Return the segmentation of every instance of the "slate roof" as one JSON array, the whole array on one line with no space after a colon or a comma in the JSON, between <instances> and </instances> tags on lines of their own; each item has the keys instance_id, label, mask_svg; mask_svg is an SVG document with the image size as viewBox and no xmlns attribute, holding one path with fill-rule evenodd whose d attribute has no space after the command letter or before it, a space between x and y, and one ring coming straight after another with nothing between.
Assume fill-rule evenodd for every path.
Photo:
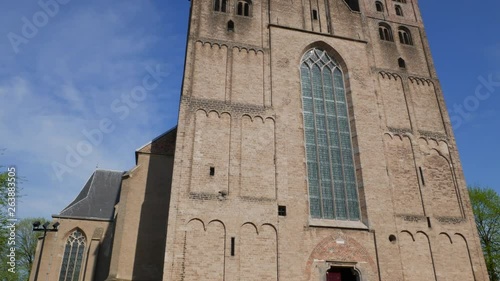
<instances>
[{"instance_id":1,"label":"slate roof","mask_svg":"<svg viewBox=\"0 0 500 281\"><path fill-rule=\"evenodd\" d=\"M54 217L86 219L112 220L114 215L114 208L118 201L120 191L123 172L102 170L96 170L92 175L74 201L69 204L65 209L61 211L59 215Z\"/></svg>"}]
</instances>

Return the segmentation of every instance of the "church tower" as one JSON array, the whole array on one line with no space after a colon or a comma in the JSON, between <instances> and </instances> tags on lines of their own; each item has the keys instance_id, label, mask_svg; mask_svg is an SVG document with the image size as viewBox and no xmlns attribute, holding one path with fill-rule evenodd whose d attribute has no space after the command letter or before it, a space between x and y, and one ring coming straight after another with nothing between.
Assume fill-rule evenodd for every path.
<instances>
[{"instance_id":1,"label":"church tower","mask_svg":"<svg viewBox=\"0 0 500 281\"><path fill-rule=\"evenodd\" d=\"M484 281L488 279L453 133L431 56L417 0L192 0L185 69L177 132L168 220L163 280L256 281L290 280L295 281L398 281L446 280Z\"/></svg>"}]
</instances>

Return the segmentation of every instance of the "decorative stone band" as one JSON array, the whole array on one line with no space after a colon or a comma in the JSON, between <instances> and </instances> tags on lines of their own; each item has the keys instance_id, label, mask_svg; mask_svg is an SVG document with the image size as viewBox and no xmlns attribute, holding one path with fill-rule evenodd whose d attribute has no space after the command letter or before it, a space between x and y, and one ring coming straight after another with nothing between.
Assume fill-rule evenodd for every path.
<instances>
[{"instance_id":1,"label":"decorative stone band","mask_svg":"<svg viewBox=\"0 0 500 281\"><path fill-rule=\"evenodd\" d=\"M460 217L438 217L437 219L440 223L447 224L458 224L465 223L466 221L464 218Z\"/></svg>"}]
</instances>

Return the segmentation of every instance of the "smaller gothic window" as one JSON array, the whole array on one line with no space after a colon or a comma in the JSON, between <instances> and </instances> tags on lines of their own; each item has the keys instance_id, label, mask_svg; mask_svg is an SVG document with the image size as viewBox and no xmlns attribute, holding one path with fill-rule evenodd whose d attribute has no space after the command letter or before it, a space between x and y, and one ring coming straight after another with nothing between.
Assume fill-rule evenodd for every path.
<instances>
[{"instance_id":1,"label":"smaller gothic window","mask_svg":"<svg viewBox=\"0 0 500 281\"><path fill-rule=\"evenodd\" d=\"M398 64L400 68L404 69L406 68L406 64L404 59L400 58L398 60Z\"/></svg>"},{"instance_id":2,"label":"smaller gothic window","mask_svg":"<svg viewBox=\"0 0 500 281\"><path fill-rule=\"evenodd\" d=\"M251 1L247 0L239 0L237 4L237 15L243 16L247 16L247 17L251 16L251 5L252 7Z\"/></svg>"},{"instance_id":3,"label":"smaller gothic window","mask_svg":"<svg viewBox=\"0 0 500 281\"><path fill-rule=\"evenodd\" d=\"M395 7L396 15L400 16L404 16L403 10L401 6L399 5L395 5Z\"/></svg>"},{"instance_id":4,"label":"smaller gothic window","mask_svg":"<svg viewBox=\"0 0 500 281\"><path fill-rule=\"evenodd\" d=\"M389 41L393 42L393 36L391 27L388 24L384 23L380 23L379 26L379 35L380 39L385 41Z\"/></svg>"},{"instance_id":5,"label":"smaller gothic window","mask_svg":"<svg viewBox=\"0 0 500 281\"><path fill-rule=\"evenodd\" d=\"M406 45L413 45L413 43L410 31L406 28L404 27L400 27L398 31L400 43Z\"/></svg>"},{"instance_id":6,"label":"smaller gothic window","mask_svg":"<svg viewBox=\"0 0 500 281\"><path fill-rule=\"evenodd\" d=\"M214 11L221 12L227 12L228 10L228 0L215 0L214 7Z\"/></svg>"},{"instance_id":7,"label":"smaller gothic window","mask_svg":"<svg viewBox=\"0 0 500 281\"><path fill-rule=\"evenodd\" d=\"M377 12L383 12L383 8L384 10L382 2L378 1L377 0L375 4Z\"/></svg>"},{"instance_id":8,"label":"smaller gothic window","mask_svg":"<svg viewBox=\"0 0 500 281\"><path fill-rule=\"evenodd\" d=\"M227 24L227 31L230 32L234 32L235 26L234 28L234 23L231 19Z\"/></svg>"}]
</instances>

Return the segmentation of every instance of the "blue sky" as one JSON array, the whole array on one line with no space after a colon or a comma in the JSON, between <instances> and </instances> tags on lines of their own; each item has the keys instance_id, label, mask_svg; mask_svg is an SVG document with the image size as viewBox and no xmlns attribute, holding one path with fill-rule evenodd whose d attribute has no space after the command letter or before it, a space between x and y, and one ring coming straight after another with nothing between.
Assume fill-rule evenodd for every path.
<instances>
[{"instance_id":1,"label":"blue sky","mask_svg":"<svg viewBox=\"0 0 500 281\"><path fill-rule=\"evenodd\" d=\"M36 1L5 1L1 10L0 41L0 147L6 149L0 157L0 165L6 166L15 165L20 176L23 198L18 204L18 217L41 216L47 217L62 210L76 195L96 167L115 170L128 170L134 166L134 151L153 138L174 126L176 122L184 58L189 2L185 0L175 1L90 0L86 1L58 0L67 4L49 7L50 15L45 18L41 14L42 9ZM496 0L487 0L476 6L469 1L435 1L421 0L421 6L436 66L450 111L458 125L456 135L466 176L468 183L494 187L500 192L498 176L500 154L495 141L499 136L500 86L483 87L480 93L481 101L476 96L476 90L481 83L480 77L500 82L500 38L498 34L500 3ZM40 27L23 29L25 19L31 22L36 21ZM462 105L467 111L458 114L453 108Z\"/></svg>"},{"instance_id":2,"label":"blue sky","mask_svg":"<svg viewBox=\"0 0 500 281\"><path fill-rule=\"evenodd\" d=\"M437 1L419 0L421 7L427 34L438 75L440 79L448 109L453 122L459 151L467 183L473 185L490 186L500 193L500 150L497 145L500 137L500 82L500 35L498 31L500 25L500 1L494 0L481 1L481 4L464 0L448 1ZM485 82L491 79L493 82L498 81L495 86L487 86ZM458 111L455 106L462 106L463 112Z\"/></svg>"}]
</instances>

